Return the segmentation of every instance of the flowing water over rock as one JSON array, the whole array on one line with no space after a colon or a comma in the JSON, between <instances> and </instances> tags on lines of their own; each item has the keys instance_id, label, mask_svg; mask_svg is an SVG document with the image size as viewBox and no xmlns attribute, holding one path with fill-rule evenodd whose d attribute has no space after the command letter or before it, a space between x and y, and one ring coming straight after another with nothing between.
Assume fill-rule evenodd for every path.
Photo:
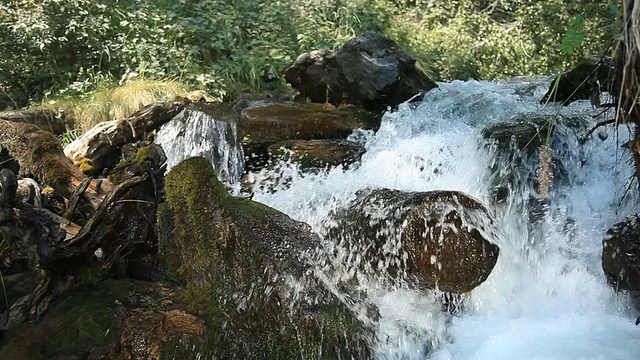
<instances>
[{"instance_id":1,"label":"flowing water over rock","mask_svg":"<svg viewBox=\"0 0 640 360\"><path fill-rule=\"evenodd\" d=\"M155 142L163 147L167 155L167 170L189 157L201 156L210 160L214 167L217 175L220 180L231 187L237 192L244 165L242 149L238 142L238 131L236 122L223 119L218 119L196 108L199 105L191 105L169 122L162 126L157 134Z\"/></svg>"},{"instance_id":2,"label":"flowing water over rock","mask_svg":"<svg viewBox=\"0 0 640 360\"><path fill-rule=\"evenodd\" d=\"M326 283L357 312L362 310L360 318L375 329L377 335L372 346L380 359L626 359L640 359L640 328L634 325L636 313L625 296L614 292L607 284L601 267L602 239L610 226L632 212L638 200L636 190L628 190L633 171L628 162L630 155L621 151L620 145L629 139L629 131L622 126L617 133L610 128L599 130L585 142L584 135L601 118L591 118L596 113L585 103L575 103L565 109L538 104L547 84L469 82L454 82L430 91L420 104L401 105L397 112L386 114L380 129L376 134L364 133L367 150L358 166L303 175L294 164L285 164L254 176L255 199L281 210L295 219L309 223L320 235L325 234L332 211L348 205L362 189L380 187L410 191L455 190L467 193L486 205L496 220L499 234L493 241L501 248L498 261L487 281L464 296L454 316L443 312L438 292L416 290L398 283L384 284L375 278L359 279L358 296L344 292L338 281L354 269L345 266L345 258L358 254L340 252L334 244L326 244L328 250L323 269ZM512 142L508 154L487 140L486 130L515 116L532 113L555 117L557 112L572 121L559 121L549 134L553 161L550 171L553 175L549 199L541 201L535 180L538 164L537 151L517 151L517 138ZM364 311L372 306L378 309L375 316ZM496 187L507 189L496 198ZM548 128L538 124L546 139ZM180 150L175 148L166 152L173 154Z\"/></svg>"}]
</instances>

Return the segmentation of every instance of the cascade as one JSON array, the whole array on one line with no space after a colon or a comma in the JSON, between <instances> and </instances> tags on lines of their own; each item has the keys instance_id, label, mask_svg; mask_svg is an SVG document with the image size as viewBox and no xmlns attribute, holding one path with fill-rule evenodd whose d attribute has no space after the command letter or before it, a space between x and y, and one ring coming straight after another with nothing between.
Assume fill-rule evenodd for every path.
<instances>
[{"instance_id":1,"label":"cascade","mask_svg":"<svg viewBox=\"0 0 640 360\"><path fill-rule=\"evenodd\" d=\"M231 188L233 192L239 192L239 184L243 169L244 163L242 148L239 143L237 123L227 120L215 118L195 105L191 105L169 122L163 125L157 134L155 142L163 147L167 156L167 171L173 166L190 157L201 156L207 158L213 165L219 179Z\"/></svg>"},{"instance_id":2,"label":"cascade","mask_svg":"<svg viewBox=\"0 0 640 360\"><path fill-rule=\"evenodd\" d=\"M606 282L600 262L604 232L613 224L634 211L633 205L638 203L638 192L628 189L633 170L628 164L629 154L622 151L619 146L631 137L627 128L601 128L586 140L585 134L601 118L587 103L579 102L563 108L539 103L547 83L528 81L506 83L462 82L444 83L428 93L420 104L404 104L396 111L386 113L378 133L359 133L367 149L359 165L348 169L336 168L318 173L304 173L294 164L285 163L253 175L255 199L309 224L321 235L326 233L331 212L354 201L358 190L379 187L409 191L454 190L465 192L484 203L494 215L500 233L495 240L501 251L496 266L487 281L462 298L462 310L453 316L443 313L436 294L396 285L383 284L377 279L360 279L358 296L343 295L336 281L353 270L345 259L356 255L357 248L336 250L337 243L325 244L328 254L320 270L326 284L356 311L375 305L378 317L368 319L376 332L373 348L380 359L637 359L640 355L640 330L634 324L636 314L624 294L617 294ZM550 193L547 200L541 199L537 181L539 161L536 141L528 141L518 146L515 137L508 141L506 151L491 141L491 128L498 134L504 122L542 116L550 119L563 118L553 124L548 143L552 153ZM539 134L545 144L549 123L532 121L538 131L526 135L532 140ZM507 189L496 197L496 190L502 186ZM287 180L281 184L273 183L278 178Z\"/></svg>"}]
</instances>

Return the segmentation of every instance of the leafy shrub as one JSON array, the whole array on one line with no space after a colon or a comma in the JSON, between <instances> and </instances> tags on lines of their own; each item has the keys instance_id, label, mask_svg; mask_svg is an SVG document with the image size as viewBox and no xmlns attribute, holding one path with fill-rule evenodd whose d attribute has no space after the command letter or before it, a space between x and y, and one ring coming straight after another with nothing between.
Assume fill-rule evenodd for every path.
<instances>
[{"instance_id":1,"label":"leafy shrub","mask_svg":"<svg viewBox=\"0 0 640 360\"><path fill-rule=\"evenodd\" d=\"M584 54L602 52L608 42L605 26L612 24L616 18L609 10L612 2L541 0L279 0L206 0L190 1L160 0L153 2L142 0L5 0L0 3L0 37L3 41L4 56L0 57L0 107L21 107L50 95L70 95L87 93L103 86L121 84L132 78L153 79L172 79L203 90L216 97L233 98L245 92L267 92L283 87L281 73L302 52L324 47L336 48L352 37L366 30L378 30L394 38L411 53L415 54L422 69L439 80L464 79L489 79L557 71ZM584 41L570 56L560 55L561 41L569 22L578 14L582 14Z\"/></svg>"}]
</instances>

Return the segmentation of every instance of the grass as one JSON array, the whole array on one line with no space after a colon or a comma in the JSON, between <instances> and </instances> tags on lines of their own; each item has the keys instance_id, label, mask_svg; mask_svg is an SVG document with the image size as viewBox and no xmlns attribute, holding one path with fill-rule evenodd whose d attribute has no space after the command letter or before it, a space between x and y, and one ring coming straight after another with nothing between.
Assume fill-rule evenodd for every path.
<instances>
[{"instance_id":1,"label":"grass","mask_svg":"<svg viewBox=\"0 0 640 360\"><path fill-rule=\"evenodd\" d=\"M123 119L145 106L157 101L170 101L178 95L183 95L187 93L187 87L182 83L172 80L156 80L138 79L116 87L105 85L99 86L98 90L79 96L68 96L44 102L41 106L55 109L58 114L65 117L70 124L69 131L76 131L85 132L100 122L118 119Z\"/></svg>"}]
</instances>

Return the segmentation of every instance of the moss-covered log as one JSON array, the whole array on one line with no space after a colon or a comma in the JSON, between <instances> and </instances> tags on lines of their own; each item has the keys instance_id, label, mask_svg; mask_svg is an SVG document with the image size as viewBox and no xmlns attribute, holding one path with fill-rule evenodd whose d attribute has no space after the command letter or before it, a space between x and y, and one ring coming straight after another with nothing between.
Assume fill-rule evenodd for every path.
<instances>
[{"instance_id":1,"label":"moss-covered log","mask_svg":"<svg viewBox=\"0 0 640 360\"><path fill-rule=\"evenodd\" d=\"M386 189L376 189L359 192L357 199L345 209L338 210L333 216L333 226L329 228L327 236L346 249L345 253L350 254L344 262L346 266L370 276L389 274L392 278L412 281L417 279L419 285L438 288L446 292L459 293L468 292L486 280L498 260L499 248L495 245L496 233L492 218L482 204L464 193L452 191L410 192Z\"/></svg>"},{"instance_id":2,"label":"moss-covered log","mask_svg":"<svg viewBox=\"0 0 640 360\"><path fill-rule=\"evenodd\" d=\"M284 214L260 203L230 196L216 177L211 165L205 158L191 158L174 167L166 178L166 202L161 204L158 217L160 257L168 279L186 283L185 296L190 298L194 306L207 314L207 327L211 330L208 342L208 355L220 358L260 358L279 359L302 358L367 358L369 354L363 331L350 312L319 284L305 260L305 253L314 249L319 241L307 225L293 220Z\"/></svg>"},{"instance_id":3,"label":"moss-covered log","mask_svg":"<svg viewBox=\"0 0 640 360\"><path fill-rule=\"evenodd\" d=\"M43 130L49 131L55 134L61 134L65 132L70 124L61 116L59 116L53 109L43 108L36 108L32 109L29 109L17 111L4 112L0 113L0 119L3 120L19 123L25 123L32 124Z\"/></svg>"},{"instance_id":4,"label":"moss-covered log","mask_svg":"<svg viewBox=\"0 0 640 360\"><path fill-rule=\"evenodd\" d=\"M31 124L16 123L0 120L0 147L7 150L8 154L17 161L22 175L33 176L42 184L49 185L66 198L71 199L73 195L80 186L86 185L86 189L78 194L78 210L85 215L91 215L98 207L104 198L113 188L110 182L104 180L90 179L77 169L63 153L58 140L52 133L42 130Z\"/></svg>"}]
</instances>

